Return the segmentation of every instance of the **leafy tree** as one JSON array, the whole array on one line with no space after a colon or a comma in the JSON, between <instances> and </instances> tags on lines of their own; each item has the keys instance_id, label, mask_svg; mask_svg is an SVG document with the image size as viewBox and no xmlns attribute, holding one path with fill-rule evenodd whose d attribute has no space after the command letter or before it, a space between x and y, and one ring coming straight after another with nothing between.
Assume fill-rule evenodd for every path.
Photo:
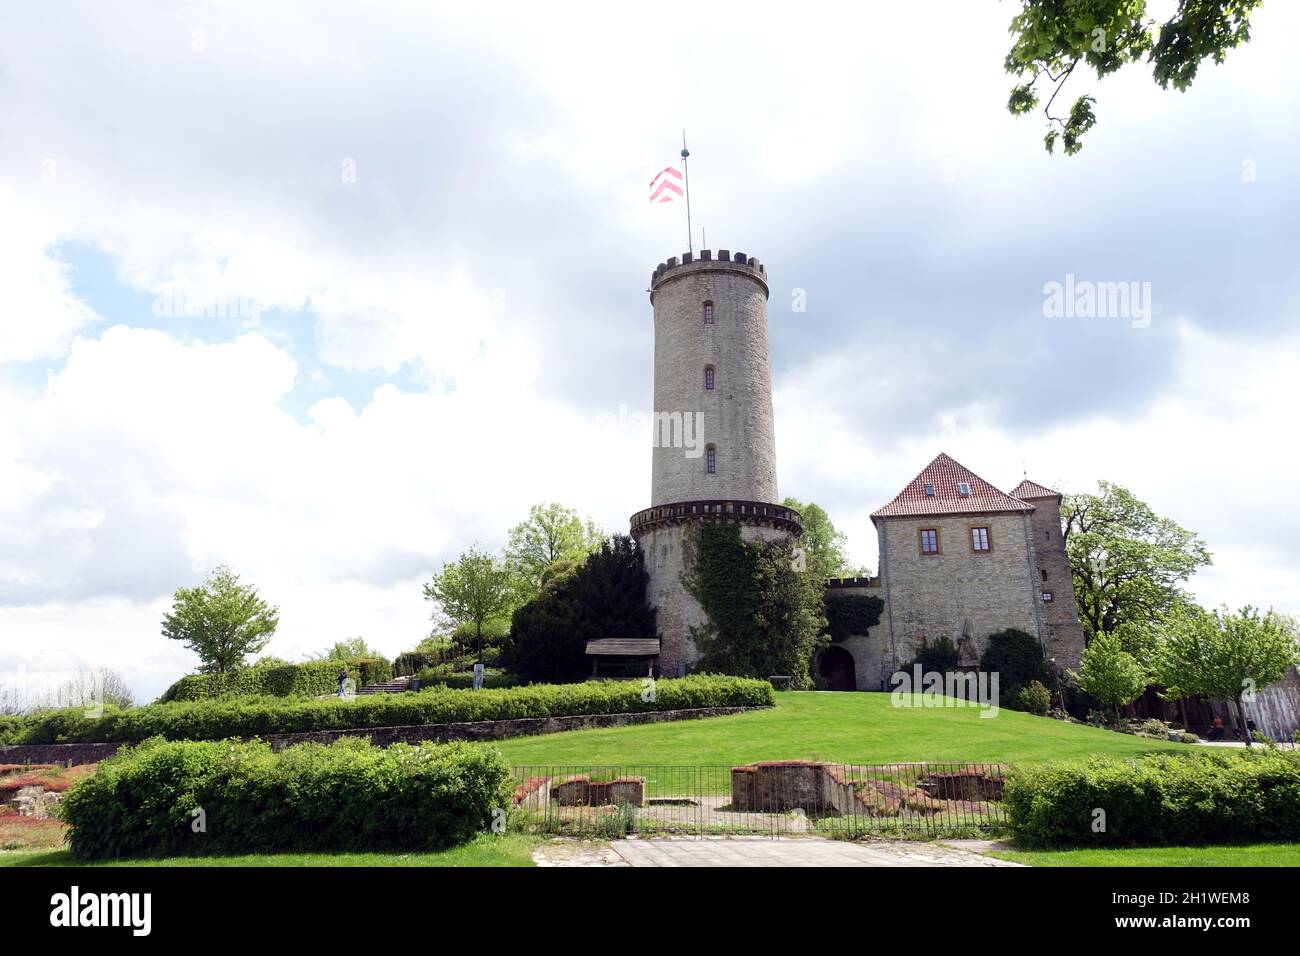
<instances>
[{"instance_id":1,"label":"leafy tree","mask_svg":"<svg viewBox=\"0 0 1300 956\"><path fill-rule=\"evenodd\" d=\"M688 591L699 601L708 618L707 624L690 630L700 654L699 669L738 676L764 677L789 674L795 688L808 688L812 683L809 666L814 649L826 640L820 636L827 625L823 604L824 584L807 569L801 571L792 546L770 542L745 542L735 524L706 524L697 530L682 580Z\"/></svg>"},{"instance_id":2,"label":"leafy tree","mask_svg":"<svg viewBox=\"0 0 1300 956\"><path fill-rule=\"evenodd\" d=\"M1211 612L1196 608L1182 608L1172 617L1170 629L1161 645L1156 662L1156 675L1166 698L1200 697L1234 703L1239 723L1245 724L1243 701L1257 689L1262 689L1282 679L1290 667L1300 662L1300 649L1294 620L1272 611L1262 615L1254 607L1246 606L1234 615L1225 608ZM1250 745L1250 735L1246 733L1246 744Z\"/></svg>"},{"instance_id":3,"label":"leafy tree","mask_svg":"<svg viewBox=\"0 0 1300 956\"><path fill-rule=\"evenodd\" d=\"M1091 695L1104 707L1109 707L1118 722L1119 709L1131 703L1141 695L1147 686L1147 674L1134 656L1124 649L1123 643L1117 634L1100 634L1085 648L1080 661L1080 672L1069 674L1083 691Z\"/></svg>"},{"instance_id":4,"label":"leafy tree","mask_svg":"<svg viewBox=\"0 0 1300 956\"><path fill-rule=\"evenodd\" d=\"M255 587L241 584L238 576L226 566L219 566L200 587L177 589L172 609L162 620L162 634L168 638L181 641L200 656L200 671L206 673L227 673L242 666L247 655L262 652L278 627L279 610L261 599Z\"/></svg>"},{"instance_id":5,"label":"leafy tree","mask_svg":"<svg viewBox=\"0 0 1300 956\"><path fill-rule=\"evenodd\" d=\"M425 599L436 602L441 611L458 626L473 627L479 661L482 661L482 635L485 622L506 612L512 600L510 572L501 559L474 546L460 555L455 563L444 563L443 570L424 586Z\"/></svg>"},{"instance_id":6,"label":"leafy tree","mask_svg":"<svg viewBox=\"0 0 1300 956\"><path fill-rule=\"evenodd\" d=\"M319 659L334 660L346 660L356 658L372 658L381 659L385 656L382 651L368 645L363 637L359 636L336 642L321 655Z\"/></svg>"},{"instance_id":7,"label":"leafy tree","mask_svg":"<svg viewBox=\"0 0 1300 956\"><path fill-rule=\"evenodd\" d=\"M546 571L559 562L580 562L599 548L605 539L605 533L590 519L582 519L576 511L556 503L542 503L532 507L526 520L509 530L506 560L513 578L516 605L540 595Z\"/></svg>"},{"instance_id":8,"label":"leafy tree","mask_svg":"<svg viewBox=\"0 0 1300 956\"><path fill-rule=\"evenodd\" d=\"M1030 112L1040 104L1039 88L1051 93L1043 110L1049 128L1043 143L1050 154L1059 139L1066 155L1074 155L1081 147L1081 138L1096 122L1093 96L1080 94L1064 115L1053 113L1053 103L1077 67L1091 68L1099 80L1144 57L1152 66L1155 82L1163 89L1186 90L1193 81L1203 60L1210 58L1217 64L1225 62L1227 51L1250 40L1249 18L1261 0L1180 0L1173 15L1161 25L1147 16L1146 0L1021 0L1021 11L1013 17L1010 28L1014 42L1005 60L1006 70L1021 81L1011 92L1007 107L1014 116Z\"/></svg>"},{"instance_id":9,"label":"leafy tree","mask_svg":"<svg viewBox=\"0 0 1300 956\"><path fill-rule=\"evenodd\" d=\"M854 571L845 553L846 535L836 529L825 510L815 503L803 503L792 497L787 497L783 502L784 506L800 512L803 523L803 533L799 545L803 549L808 570L819 580L823 581L829 578L852 576Z\"/></svg>"},{"instance_id":10,"label":"leafy tree","mask_svg":"<svg viewBox=\"0 0 1300 956\"><path fill-rule=\"evenodd\" d=\"M1124 623L1152 626L1190 599L1181 586L1199 568L1211 563L1211 555L1200 538L1170 519L1161 517L1123 486L1100 481L1098 494L1067 495L1062 508L1066 550L1070 563L1079 616L1090 641L1095 634L1113 632Z\"/></svg>"},{"instance_id":11,"label":"leafy tree","mask_svg":"<svg viewBox=\"0 0 1300 956\"><path fill-rule=\"evenodd\" d=\"M647 578L642 553L634 540L625 535L614 535L577 567L566 562L554 564L545 576L541 594L515 611L509 639L504 648L503 663L524 681L566 682L586 679L591 664L585 653L587 640L611 637L639 638L655 636L655 614L646 599Z\"/></svg>"}]
</instances>

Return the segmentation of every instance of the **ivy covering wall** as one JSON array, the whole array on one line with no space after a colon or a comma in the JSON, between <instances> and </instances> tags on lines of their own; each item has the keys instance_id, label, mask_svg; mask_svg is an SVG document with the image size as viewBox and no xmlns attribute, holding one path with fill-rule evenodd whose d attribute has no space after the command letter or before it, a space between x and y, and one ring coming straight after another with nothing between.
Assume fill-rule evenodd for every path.
<instances>
[{"instance_id":1,"label":"ivy covering wall","mask_svg":"<svg viewBox=\"0 0 1300 956\"><path fill-rule=\"evenodd\" d=\"M686 568L682 578L685 588L700 602L709 623L691 629L691 635L702 656L697 667L702 671L750 677L790 676L793 688L811 688L810 661L826 626L822 583L811 572L799 570L793 545L762 541L744 542L739 525L718 523L701 525L688 537Z\"/></svg>"},{"instance_id":2,"label":"ivy covering wall","mask_svg":"<svg viewBox=\"0 0 1300 956\"><path fill-rule=\"evenodd\" d=\"M839 594L832 592L826 595L825 603L828 633L832 640L839 641L851 636L862 636L867 634L869 629L879 624L884 605L883 598L873 595Z\"/></svg>"}]
</instances>

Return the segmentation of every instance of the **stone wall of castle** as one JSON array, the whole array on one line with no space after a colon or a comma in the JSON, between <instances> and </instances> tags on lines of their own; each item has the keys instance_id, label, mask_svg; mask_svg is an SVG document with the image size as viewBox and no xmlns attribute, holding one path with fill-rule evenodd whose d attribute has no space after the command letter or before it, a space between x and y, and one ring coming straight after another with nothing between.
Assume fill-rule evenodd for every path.
<instances>
[{"instance_id":1,"label":"stone wall of castle","mask_svg":"<svg viewBox=\"0 0 1300 956\"><path fill-rule=\"evenodd\" d=\"M1070 567L1062 533L1059 500L1055 497L1026 499L1036 508L1030 517L1038 578L1037 583L1046 657L1056 659L1058 668L1077 669L1084 646L1084 633L1078 617Z\"/></svg>"},{"instance_id":2,"label":"stone wall of castle","mask_svg":"<svg viewBox=\"0 0 1300 956\"><path fill-rule=\"evenodd\" d=\"M922 637L932 640L947 636L956 646L967 629L974 640L976 654L984 652L989 634L1013 627L1041 637L1036 582L1039 576L1031 543L1032 526L1027 514L971 514L925 517L891 517L878 519L881 569L887 603L886 619L896 665L911 660ZM971 529L976 526L990 528L991 551L976 553L971 546ZM931 555L921 553L920 532L925 528L939 531L939 554Z\"/></svg>"}]
</instances>

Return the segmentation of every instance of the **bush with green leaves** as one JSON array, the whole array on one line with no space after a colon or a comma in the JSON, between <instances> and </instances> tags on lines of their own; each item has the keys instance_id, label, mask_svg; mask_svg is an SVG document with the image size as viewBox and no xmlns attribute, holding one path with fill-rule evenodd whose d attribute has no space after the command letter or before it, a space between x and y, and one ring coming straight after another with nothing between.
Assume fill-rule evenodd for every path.
<instances>
[{"instance_id":1,"label":"bush with green leaves","mask_svg":"<svg viewBox=\"0 0 1300 956\"><path fill-rule=\"evenodd\" d=\"M296 697L312 697L334 692L337 688L338 672L343 667L359 687L392 680L391 663L381 658L354 658L346 660L315 660L297 664L286 664L275 661L259 663L222 674L196 674L183 677L166 690L159 699L159 703L253 696Z\"/></svg>"},{"instance_id":2,"label":"bush with green leaves","mask_svg":"<svg viewBox=\"0 0 1300 956\"><path fill-rule=\"evenodd\" d=\"M474 691L439 687L417 693L364 695L353 698L281 699L270 697L221 699L151 705L127 710L108 709L101 718L87 717L83 709L48 711L23 716L0 718L0 744L40 744L74 742L136 742L158 735L170 740L208 740L276 734L474 721L655 711L697 708L771 706L775 699L771 684L764 680L696 674L687 678L658 680L650 696L641 681L596 681L566 685L539 685Z\"/></svg>"},{"instance_id":3,"label":"bush with green leaves","mask_svg":"<svg viewBox=\"0 0 1300 956\"><path fill-rule=\"evenodd\" d=\"M920 664L923 673L937 672L944 673L956 671L959 661L959 651L949 637L943 636L931 642L923 637L920 645L916 650L914 660L901 669L912 672L914 666Z\"/></svg>"},{"instance_id":4,"label":"bush with green leaves","mask_svg":"<svg viewBox=\"0 0 1300 956\"><path fill-rule=\"evenodd\" d=\"M1010 709L1020 709L1020 691L1035 680L1045 684L1051 679L1038 639L1029 633L1016 629L1008 629L989 636L986 648L980 658L979 671L998 674L1000 705Z\"/></svg>"},{"instance_id":5,"label":"bush with green leaves","mask_svg":"<svg viewBox=\"0 0 1300 956\"><path fill-rule=\"evenodd\" d=\"M1051 705L1051 695L1047 687L1039 681L1035 680L1020 690L1018 698L1018 709L1028 713L1039 715L1047 715Z\"/></svg>"},{"instance_id":6,"label":"bush with green leaves","mask_svg":"<svg viewBox=\"0 0 1300 956\"><path fill-rule=\"evenodd\" d=\"M1179 845L1238 840L1300 840L1300 753L1267 751L1261 753L1220 752L1179 755L1154 755L1126 759L1098 756L1083 760L1063 761L1016 769L1007 781L1004 797L1011 829L1018 843L1031 847L1072 846Z\"/></svg>"},{"instance_id":7,"label":"bush with green leaves","mask_svg":"<svg viewBox=\"0 0 1300 956\"><path fill-rule=\"evenodd\" d=\"M62 806L71 853L79 859L322 850L435 850L463 843L488 830L510 804L510 769L496 748L463 744L374 747L364 739L346 738L329 745L303 743L275 753L263 742L170 742L155 738L121 751L68 791Z\"/></svg>"},{"instance_id":8,"label":"bush with green leaves","mask_svg":"<svg viewBox=\"0 0 1300 956\"><path fill-rule=\"evenodd\" d=\"M421 690L437 687L443 687L459 689L471 688L473 684L473 672L460 670L451 671L442 666L422 668L415 677L419 682ZM506 688L519 686L518 677L499 668L484 667L483 688Z\"/></svg>"}]
</instances>

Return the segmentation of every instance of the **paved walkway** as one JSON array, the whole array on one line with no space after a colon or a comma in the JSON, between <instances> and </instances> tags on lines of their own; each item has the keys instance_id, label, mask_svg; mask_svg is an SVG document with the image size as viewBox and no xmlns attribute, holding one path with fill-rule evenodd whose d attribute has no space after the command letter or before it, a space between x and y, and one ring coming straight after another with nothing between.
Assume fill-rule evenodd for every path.
<instances>
[{"instance_id":1,"label":"paved walkway","mask_svg":"<svg viewBox=\"0 0 1300 956\"><path fill-rule=\"evenodd\" d=\"M562 839L549 842L534 852L534 860L542 866L724 867L817 867L1018 866L972 851L988 847L973 840L970 849L957 845L901 841L852 842L814 837L772 838L734 837L709 837L705 838L633 838L606 843Z\"/></svg>"}]
</instances>

